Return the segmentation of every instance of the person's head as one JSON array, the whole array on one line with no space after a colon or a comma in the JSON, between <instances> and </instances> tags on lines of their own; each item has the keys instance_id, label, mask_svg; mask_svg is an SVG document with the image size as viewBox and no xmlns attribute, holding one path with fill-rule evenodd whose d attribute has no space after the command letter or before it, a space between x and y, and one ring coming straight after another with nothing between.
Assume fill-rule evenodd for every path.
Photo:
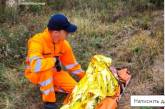
<instances>
[{"instance_id":1,"label":"person's head","mask_svg":"<svg viewBox=\"0 0 165 109\"><path fill-rule=\"evenodd\" d=\"M62 41L66 39L69 33L72 33L76 31L77 30L77 26L73 24L68 21L67 17L62 14L56 14L52 16L49 21L47 26L49 31L50 35L55 43L60 42L58 41Z\"/></svg>"}]
</instances>

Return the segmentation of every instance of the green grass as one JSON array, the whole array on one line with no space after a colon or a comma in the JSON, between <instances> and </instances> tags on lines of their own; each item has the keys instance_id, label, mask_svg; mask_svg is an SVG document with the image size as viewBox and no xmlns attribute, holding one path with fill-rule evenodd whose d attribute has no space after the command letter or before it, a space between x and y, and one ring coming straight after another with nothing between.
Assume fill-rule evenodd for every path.
<instances>
[{"instance_id":1,"label":"green grass","mask_svg":"<svg viewBox=\"0 0 165 109\"><path fill-rule=\"evenodd\" d=\"M42 103L40 95L39 88L28 81L23 75L24 68L25 64L26 50L27 50L26 45L28 38L29 38L36 33L41 32L45 28L49 18L53 13L61 12L68 16L70 20L78 25L78 30L75 34L71 34L68 39L72 46L75 54L78 61L82 66L83 69L86 70L91 57L96 54L102 54L111 57L113 61L113 65L117 67L125 66L129 68L133 77L130 85L125 92L130 96L132 94L163 94L163 74L160 70L164 68L160 67L163 65L162 59L163 51L163 23L162 10L155 8L148 7L139 12L139 11L133 8L139 7L139 3L134 7L129 5L134 1L125 0L129 3L125 6L125 2L119 1L118 2L106 0L105 1L93 0L89 1L83 0L78 1L72 0L70 2L61 0L59 5L56 7L51 6L51 10L48 6L39 11L37 7L32 7L35 9L30 11L25 10L21 12L17 19L18 22L14 25L10 22L6 21L1 24L0 33L0 57L1 61L0 66L0 108L3 109L38 109L42 108ZM122 109L126 109L130 108L129 101L123 100L125 108ZM34 14L34 10L38 10L36 11L40 14ZM145 1L142 7L147 3L149 3ZM70 7L72 3L73 7ZM65 5L65 7L61 6ZM68 12L68 8L70 9Z\"/></svg>"}]
</instances>

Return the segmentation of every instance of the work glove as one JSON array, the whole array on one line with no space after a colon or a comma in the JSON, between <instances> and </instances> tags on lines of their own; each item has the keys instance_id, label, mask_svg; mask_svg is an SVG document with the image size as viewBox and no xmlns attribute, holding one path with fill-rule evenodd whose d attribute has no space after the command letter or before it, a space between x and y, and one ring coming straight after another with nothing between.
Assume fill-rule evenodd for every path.
<instances>
[{"instance_id":1,"label":"work glove","mask_svg":"<svg viewBox=\"0 0 165 109\"><path fill-rule=\"evenodd\" d=\"M60 72L62 68L61 69L61 64L59 58L59 56L55 56L56 60L55 65L55 69L56 67L57 72Z\"/></svg>"}]
</instances>

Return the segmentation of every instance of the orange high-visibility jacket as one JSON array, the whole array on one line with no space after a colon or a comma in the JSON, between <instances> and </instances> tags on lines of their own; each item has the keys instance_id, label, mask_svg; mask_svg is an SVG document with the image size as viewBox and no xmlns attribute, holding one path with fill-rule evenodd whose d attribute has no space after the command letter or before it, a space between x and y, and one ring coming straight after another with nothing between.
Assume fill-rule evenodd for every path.
<instances>
[{"instance_id":1,"label":"orange high-visibility jacket","mask_svg":"<svg viewBox=\"0 0 165 109\"><path fill-rule=\"evenodd\" d=\"M72 49L69 43L65 40L56 44L54 43L53 42L49 34L49 33L48 29L45 29L44 32L36 34L36 35L29 39L28 44L28 50L27 57L26 61L27 65L25 72L25 76L32 82L37 84L38 80L37 74L38 72L42 72L53 69L55 64L55 56L59 56L60 60L63 65L67 70L68 71L79 76L81 78L83 75L84 74L81 68L80 64L78 64L72 51Z\"/></svg>"}]
</instances>

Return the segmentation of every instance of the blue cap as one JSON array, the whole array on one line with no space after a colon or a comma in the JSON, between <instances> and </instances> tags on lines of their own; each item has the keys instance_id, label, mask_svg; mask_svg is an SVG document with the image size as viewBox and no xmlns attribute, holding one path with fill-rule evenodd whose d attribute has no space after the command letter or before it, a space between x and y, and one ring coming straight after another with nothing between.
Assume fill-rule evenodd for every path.
<instances>
[{"instance_id":1,"label":"blue cap","mask_svg":"<svg viewBox=\"0 0 165 109\"><path fill-rule=\"evenodd\" d=\"M77 26L69 22L66 16L62 14L56 14L52 16L49 21L47 26L49 30L54 30L59 31L60 30L64 30L70 33L75 32L77 30Z\"/></svg>"}]
</instances>

